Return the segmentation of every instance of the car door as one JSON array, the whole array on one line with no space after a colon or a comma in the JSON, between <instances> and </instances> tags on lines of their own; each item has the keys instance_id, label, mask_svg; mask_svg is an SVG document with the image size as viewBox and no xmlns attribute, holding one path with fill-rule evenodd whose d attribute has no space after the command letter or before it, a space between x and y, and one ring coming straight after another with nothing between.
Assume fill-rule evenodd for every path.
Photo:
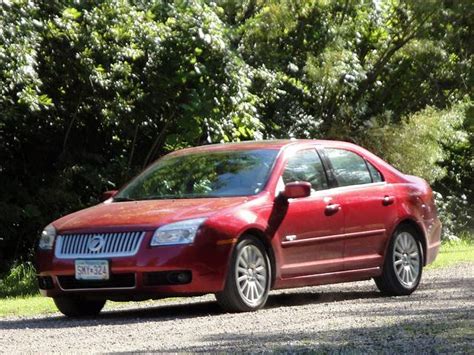
<instances>
[{"instance_id":1,"label":"car door","mask_svg":"<svg viewBox=\"0 0 474 355\"><path fill-rule=\"evenodd\" d=\"M315 149L303 149L288 158L286 165L281 175L280 185L298 181L306 181L311 183L312 189L311 195L305 198L289 199L287 203L287 211L278 229L281 246L281 277L285 278L331 272L343 270L343 249L344 245L342 236L344 217L332 195L329 186L324 166L320 157Z\"/></svg>"},{"instance_id":2,"label":"car door","mask_svg":"<svg viewBox=\"0 0 474 355\"><path fill-rule=\"evenodd\" d=\"M325 148L324 153L338 186L335 190L339 202L344 213L344 232L345 236L344 251L344 269L348 270L378 267L382 266L385 247L387 240L390 226L396 218L396 209L394 205L395 200L391 190L391 185L384 182L383 177L376 167L356 152L337 148Z\"/></svg>"}]
</instances>

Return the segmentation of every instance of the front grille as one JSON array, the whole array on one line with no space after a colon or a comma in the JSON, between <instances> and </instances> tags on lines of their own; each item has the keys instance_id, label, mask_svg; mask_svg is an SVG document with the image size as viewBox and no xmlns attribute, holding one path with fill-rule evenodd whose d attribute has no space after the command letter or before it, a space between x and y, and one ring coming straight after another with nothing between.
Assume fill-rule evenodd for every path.
<instances>
[{"instance_id":1,"label":"front grille","mask_svg":"<svg viewBox=\"0 0 474 355\"><path fill-rule=\"evenodd\" d=\"M112 257L132 256L136 254L146 232L118 232L116 233L100 233L78 234L69 234L59 235L56 240L55 257L64 259L89 258Z\"/></svg>"},{"instance_id":2,"label":"front grille","mask_svg":"<svg viewBox=\"0 0 474 355\"><path fill-rule=\"evenodd\" d=\"M58 281L61 288L65 290L82 289L89 289L112 288L131 288L135 287L135 274L131 273L125 273L123 274L111 274L109 280L76 280L75 275L69 276L58 276Z\"/></svg>"}]
</instances>

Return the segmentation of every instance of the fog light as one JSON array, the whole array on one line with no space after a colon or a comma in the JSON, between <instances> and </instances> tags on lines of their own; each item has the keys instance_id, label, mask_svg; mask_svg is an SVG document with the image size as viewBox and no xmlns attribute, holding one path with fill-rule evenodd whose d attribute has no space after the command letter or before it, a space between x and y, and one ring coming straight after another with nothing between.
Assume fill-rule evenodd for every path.
<instances>
[{"instance_id":1,"label":"fog light","mask_svg":"<svg viewBox=\"0 0 474 355\"><path fill-rule=\"evenodd\" d=\"M184 272L186 271L182 272L179 272L169 273L168 278L171 284L185 284L190 282L191 278L191 273L189 272Z\"/></svg>"},{"instance_id":2,"label":"fog light","mask_svg":"<svg viewBox=\"0 0 474 355\"><path fill-rule=\"evenodd\" d=\"M36 279L38 279L38 284L39 288L44 290L53 289L54 287L52 277L48 276L42 277L44 276L40 276Z\"/></svg>"},{"instance_id":3,"label":"fog light","mask_svg":"<svg viewBox=\"0 0 474 355\"><path fill-rule=\"evenodd\" d=\"M192 272L187 270L180 271L173 271L155 272L143 273L143 282L145 286L157 286L174 285L178 285L189 284L192 280Z\"/></svg>"}]
</instances>

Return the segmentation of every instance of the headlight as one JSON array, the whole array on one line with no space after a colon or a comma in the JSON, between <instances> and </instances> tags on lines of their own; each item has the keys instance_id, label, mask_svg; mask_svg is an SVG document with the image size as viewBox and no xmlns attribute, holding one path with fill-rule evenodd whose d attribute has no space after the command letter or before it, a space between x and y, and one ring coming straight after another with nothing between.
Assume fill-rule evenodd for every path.
<instances>
[{"instance_id":1,"label":"headlight","mask_svg":"<svg viewBox=\"0 0 474 355\"><path fill-rule=\"evenodd\" d=\"M151 246L169 245L184 244L189 244L193 242L199 227L204 222L205 218L198 218L194 219L191 219L165 225L158 228L155 232L150 243Z\"/></svg>"},{"instance_id":2,"label":"headlight","mask_svg":"<svg viewBox=\"0 0 474 355\"><path fill-rule=\"evenodd\" d=\"M54 227L50 224L42 231L39 242L39 248L45 250L51 250L53 247L54 242L56 235L56 231Z\"/></svg>"}]
</instances>

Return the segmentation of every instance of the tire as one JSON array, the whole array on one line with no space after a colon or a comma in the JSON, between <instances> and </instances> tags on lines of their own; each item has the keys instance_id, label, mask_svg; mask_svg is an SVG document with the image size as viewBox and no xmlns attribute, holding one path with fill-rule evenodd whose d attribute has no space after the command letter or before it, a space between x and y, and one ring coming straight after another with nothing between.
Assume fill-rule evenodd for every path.
<instances>
[{"instance_id":1,"label":"tire","mask_svg":"<svg viewBox=\"0 0 474 355\"><path fill-rule=\"evenodd\" d=\"M61 313L68 317L86 317L95 316L99 314L103 308L106 302L105 300L88 300L79 298L67 297L58 297L54 299L54 303Z\"/></svg>"},{"instance_id":2,"label":"tire","mask_svg":"<svg viewBox=\"0 0 474 355\"><path fill-rule=\"evenodd\" d=\"M271 282L271 270L269 258L262 243L255 236L244 236L237 244L232 255L224 290L215 295L218 302L222 309L228 312L244 312L255 311L263 307L267 300Z\"/></svg>"},{"instance_id":3,"label":"tire","mask_svg":"<svg viewBox=\"0 0 474 355\"><path fill-rule=\"evenodd\" d=\"M416 238L417 233L414 229L407 226L402 226L396 230L390 242L384 262L383 272L381 276L374 278L376 285L383 294L391 296L395 296L408 295L414 292L418 286L422 276L423 260L422 250L420 242Z\"/></svg>"}]
</instances>

